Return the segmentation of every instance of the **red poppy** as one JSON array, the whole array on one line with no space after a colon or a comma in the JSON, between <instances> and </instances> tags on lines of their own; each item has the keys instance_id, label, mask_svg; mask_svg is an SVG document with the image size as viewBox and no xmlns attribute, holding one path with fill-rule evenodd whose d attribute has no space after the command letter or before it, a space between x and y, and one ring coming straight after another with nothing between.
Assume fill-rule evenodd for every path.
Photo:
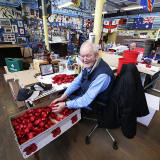
<instances>
[{"instance_id":1,"label":"red poppy","mask_svg":"<svg viewBox=\"0 0 160 160\"><path fill-rule=\"evenodd\" d=\"M30 155L31 153L36 151L38 147L37 146L34 142L33 144L32 144L24 149L23 152L26 152L26 155Z\"/></svg>"},{"instance_id":2,"label":"red poppy","mask_svg":"<svg viewBox=\"0 0 160 160\"><path fill-rule=\"evenodd\" d=\"M76 115L71 118L72 122L73 125L78 119L77 115Z\"/></svg>"},{"instance_id":3,"label":"red poppy","mask_svg":"<svg viewBox=\"0 0 160 160\"><path fill-rule=\"evenodd\" d=\"M64 83L69 83L73 81L75 77L70 75L64 74L60 74L58 75L57 75L53 77L52 78L53 81L51 82L54 84L62 85L60 84Z\"/></svg>"},{"instance_id":4,"label":"red poppy","mask_svg":"<svg viewBox=\"0 0 160 160\"><path fill-rule=\"evenodd\" d=\"M151 68L151 65L146 64L147 69L148 68Z\"/></svg>"},{"instance_id":5,"label":"red poppy","mask_svg":"<svg viewBox=\"0 0 160 160\"><path fill-rule=\"evenodd\" d=\"M53 136L54 137L55 137L61 133L61 131L60 127L59 127L55 129L51 132Z\"/></svg>"}]
</instances>

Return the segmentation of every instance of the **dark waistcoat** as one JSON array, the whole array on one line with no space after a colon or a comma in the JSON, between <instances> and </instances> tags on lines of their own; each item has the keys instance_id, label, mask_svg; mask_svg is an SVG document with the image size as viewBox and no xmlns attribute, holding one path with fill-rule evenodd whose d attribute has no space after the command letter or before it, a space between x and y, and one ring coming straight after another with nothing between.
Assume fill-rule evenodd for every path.
<instances>
[{"instance_id":1,"label":"dark waistcoat","mask_svg":"<svg viewBox=\"0 0 160 160\"><path fill-rule=\"evenodd\" d=\"M76 95L79 96L83 96L83 94L85 94L88 89L90 84L101 74L106 74L110 76L111 77L111 81L107 89L106 88L103 92L99 93L94 101L99 101L103 103L105 103L106 102L110 92L112 88L113 82L115 78L113 72L107 63L106 63L101 59L99 63L94 69L91 73L88 73L86 69L85 68L82 72L82 82L80 88L76 91Z\"/></svg>"}]
</instances>

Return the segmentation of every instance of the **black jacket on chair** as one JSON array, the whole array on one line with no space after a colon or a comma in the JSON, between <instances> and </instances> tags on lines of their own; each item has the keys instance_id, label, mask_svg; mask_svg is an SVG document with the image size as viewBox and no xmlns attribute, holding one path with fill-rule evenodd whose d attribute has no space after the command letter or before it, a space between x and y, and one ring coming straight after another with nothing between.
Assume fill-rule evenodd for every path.
<instances>
[{"instance_id":1,"label":"black jacket on chair","mask_svg":"<svg viewBox=\"0 0 160 160\"><path fill-rule=\"evenodd\" d=\"M139 117L146 116L149 112L145 96L143 87L141 81L140 75L135 64L131 63L132 64L124 64L119 75L116 78L112 92L108 101L106 107L101 107L99 115L99 126L102 127L111 128L115 128L120 126L122 131L123 135L129 138L133 138L136 134L137 121L136 118Z\"/></svg>"}]
</instances>

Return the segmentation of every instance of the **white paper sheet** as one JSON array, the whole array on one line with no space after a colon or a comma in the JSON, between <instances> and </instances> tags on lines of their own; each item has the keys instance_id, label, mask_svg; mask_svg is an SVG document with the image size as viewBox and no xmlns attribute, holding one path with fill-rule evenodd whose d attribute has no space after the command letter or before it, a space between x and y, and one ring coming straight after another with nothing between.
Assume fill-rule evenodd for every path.
<instances>
[{"instance_id":1,"label":"white paper sheet","mask_svg":"<svg viewBox=\"0 0 160 160\"><path fill-rule=\"evenodd\" d=\"M156 109L154 110L159 110L160 101L160 97L155 96L147 93L145 93L146 98L148 107L151 108Z\"/></svg>"},{"instance_id":2,"label":"white paper sheet","mask_svg":"<svg viewBox=\"0 0 160 160\"><path fill-rule=\"evenodd\" d=\"M148 115L143 117L139 117L137 118L137 122L138 122L146 126L150 126L149 125L156 111L155 109L151 108L149 108L149 114Z\"/></svg>"},{"instance_id":3,"label":"white paper sheet","mask_svg":"<svg viewBox=\"0 0 160 160\"><path fill-rule=\"evenodd\" d=\"M137 118L137 122L138 122L146 126L149 126L150 123L157 109L158 111L159 109L160 98L156 96L146 93L145 94L146 98L149 111L149 114L148 115L143 117L139 117Z\"/></svg>"}]
</instances>

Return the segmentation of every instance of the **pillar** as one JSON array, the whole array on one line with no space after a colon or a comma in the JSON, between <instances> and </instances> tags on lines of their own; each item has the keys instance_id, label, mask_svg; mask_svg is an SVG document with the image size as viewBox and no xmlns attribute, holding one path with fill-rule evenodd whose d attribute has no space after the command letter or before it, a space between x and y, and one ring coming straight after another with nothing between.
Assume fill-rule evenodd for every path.
<instances>
[{"instance_id":1,"label":"pillar","mask_svg":"<svg viewBox=\"0 0 160 160\"><path fill-rule=\"evenodd\" d=\"M42 4L42 9L43 23L44 31L45 43L47 50L50 50L49 47L48 33L47 19L48 15L47 14L46 7L47 9L45 0L41 0Z\"/></svg>"},{"instance_id":2,"label":"pillar","mask_svg":"<svg viewBox=\"0 0 160 160\"><path fill-rule=\"evenodd\" d=\"M95 44L98 44L100 39L101 34L101 30L102 16L103 6L106 1L107 0L96 0L95 16L94 21L94 30L93 31L95 35Z\"/></svg>"}]
</instances>

